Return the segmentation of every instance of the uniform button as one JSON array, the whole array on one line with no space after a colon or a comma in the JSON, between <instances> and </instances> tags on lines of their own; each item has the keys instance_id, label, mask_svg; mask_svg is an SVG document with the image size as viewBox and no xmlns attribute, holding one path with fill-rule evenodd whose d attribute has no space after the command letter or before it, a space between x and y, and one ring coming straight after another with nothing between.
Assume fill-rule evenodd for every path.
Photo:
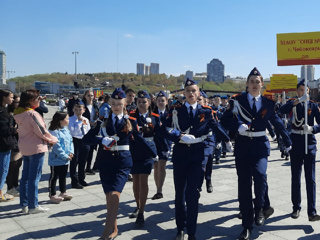
<instances>
[{"instance_id":1,"label":"uniform button","mask_svg":"<svg viewBox=\"0 0 320 240\"><path fill-rule=\"evenodd\" d=\"M251 129L254 130L254 128Z\"/></svg>"},{"instance_id":2,"label":"uniform button","mask_svg":"<svg viewBox=\"0 0 320 240\"><path fill-rule=\"evenodd\" d=\"M252 119L255 120L255 118Z\"/></svg>"},{"instance_id":3,"label":"uniform button","mask_svg":"<svg viewBox=\"0 0 320 240\"><path fill-rule=\"evenodd\" d=\"M113 156L116 154L112 153L112 157Z\"/></svg>"},{"instance_id":4,"label":"uniform button","mask_svg":"<svg viewBox=\"0 0 320 240\"><path fill-rule=\"evenodd\" d=\"M193 128L193 126L189 127L192 128Z\"/></svg>"}]
</instances>

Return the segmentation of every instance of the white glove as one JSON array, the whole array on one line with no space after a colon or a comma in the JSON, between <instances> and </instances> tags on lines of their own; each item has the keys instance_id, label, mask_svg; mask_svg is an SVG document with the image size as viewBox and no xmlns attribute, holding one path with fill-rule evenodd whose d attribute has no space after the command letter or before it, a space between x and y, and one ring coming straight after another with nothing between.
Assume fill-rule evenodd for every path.
<instances>
[{"instance_id":1,"label":"white glove","mask_svg":"<svg viewBox=\"0 0 320 240\"><path fill-rule=\"evenodd\" d=\"M119 141L120 139L118 136L114 135L110 137L112 138L116 141Z\"/></svg>"},{"instance_id":2,"label":"white glove","mask_svg":"<svg viewBox=\"0 0 320 240\"><path fill-rule=\"evenodd\" d=\"M304 94L302 97L298 98L299 102L301 103L302 102L306 102L309 98L309 94Z\"/></svg>"},{"instance_id":3,"label":"white glove","mask_svg":"<svg viewBox=\"0 0 320 240\"><path fill-rule=\"evenodd\" d=\"M102 143L105 147L110 148L109 145L115 140L113 138L109 137L104 137L102 141Z\"/></svg>"},{"instance_id":4,"label":"white glove","mask_svg":"<svg viewBox=\"0 0 320 240\"><path fill-rule=\"evenodd\" d=\"M240 133L244 132L249 129L247 125L245 124L241 124L238 129L239 134Z\"/></svg>"},{"instance_id":5,"label":"white glove","mask_svg":"<svg viewBox=\"0 0 320 240\"><path fill-rule=\"evenodd\" d=\"M220 142L216 144L216 149L220 149L221 147L221 142Z\"/></svg>"},{"instance_id":6,"label":"white glove","mask_svg":"<svg viewBox=\"0 0 320 240\"><path fill-rule=\"evenodd\" d=\"M228 152L233 152L233 148L231 142L230 141L226 143L226 148Z\"/></svg>"},{"instance_id":7,"label":"white glove","mask_svg":"<svg viewBox=\"0 0 320 240\"><path fill-rule=\"evenodd\" d=\"M182 136L181 139L183 141L188 144L194 143L193 142L194 139L195 141L195 137L194 136L189 134L186 134Z\"/></svg>"},{"instance_id":8,"label":"white glove","mask_svg":"<svg viewBox=\"0 0 320 240\"><path fill-rule=\"evenodd\" d=\"M286 148L286 152L289 153L289 152L292 148L292 146L290 146Z\"/></svg>"},{"instance_id":9,"label":"white glove","mask_svg":"<svg viewBox=\"0 0 320 240\"><path fill-rule=\"evenodd\" d=\"M302 126L305 133L312 134L313 130L313 127L306 124L305 124Z\"/></svg>"}]
</instances>

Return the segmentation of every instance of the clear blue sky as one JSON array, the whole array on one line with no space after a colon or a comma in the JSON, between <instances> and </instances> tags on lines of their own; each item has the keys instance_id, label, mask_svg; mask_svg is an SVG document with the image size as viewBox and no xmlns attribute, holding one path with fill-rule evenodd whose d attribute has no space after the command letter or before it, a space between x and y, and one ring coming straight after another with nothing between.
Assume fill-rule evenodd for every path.
<instances>
[{"instance_id":1,"label":"clear blue sky","mask_svg":"<svg viewBox=\"0 0 320 240\"><path fill-rule=\"evenodd\" d=\"M78 51L77 60L78 73L93 72L116 72L127 73L136 72L136 63L144 63L148 65L152 62L160 63L160 72L175 75L191 70L195 72L206 72L206 66L214 57L224 62L226 75L246 77L252 68L256 66L265 78L275 73L292 73L300 76L300 66L278 67L276 52L276 33L283 33L320 31L319 18L320 0L301 1L295 0L242 1L238 0L206 0L202 1L176 0L56 0L52 1L42 0L0 0L0 49L7 54L7 70L16 71L10 77L42 73L63 72L74 73L74 58L73 51ZM316 66L316 78L320 78L320 67Z\"/></svg>"}]
</instances>

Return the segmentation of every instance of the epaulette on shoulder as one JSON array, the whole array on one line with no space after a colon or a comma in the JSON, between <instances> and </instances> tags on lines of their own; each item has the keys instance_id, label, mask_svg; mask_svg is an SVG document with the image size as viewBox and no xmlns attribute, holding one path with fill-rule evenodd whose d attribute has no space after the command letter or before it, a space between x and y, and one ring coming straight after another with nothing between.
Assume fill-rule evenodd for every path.
<instances>
[{"instance_id":1,"label":"epaulette on shoulder","mask_svg":"<svg viewBox=\"0 0 320 240\"><path fill-rule=\"evenodd\" d=\"M177 104L173 105L172 104L171 108L178 108L182 106L183 105Z\"/></svg>"},{"instance_id":2,"label":"epaulette on shoulder","mask_svg":"<svg viewBox=\"0 0 320 240\"><path fill-rule=\"evenodd\" d=\"M211 107L209 106L202 105L203 108L206 108L211 109Z\"/></svg>"},{"instance_id":3,"label":"epaulette on shoulder","mask_svg":"<svg viewBox=\"0 0 320 240\"><path fill-rule=\"evenodd\" d=\"M237 94L235 94L231 96L231 98L235 98L241 96L241 93Z\"/></svg>"},{"instance_id":4,"label":"epaulette on shoulder","mask_svg":"<svg viewBox=\"0 0 320 240\"><path fill-rule=\"evenodd\" d=\"M294 98L290 98L287 100L293 101L296 99Z\"/></svg>"},{"instance_id":5,"label":"epaulette on shoulder","mask_svg":"<svg viewBox=\"0 0 320 240\"><path fill-rule=\"evenodd\" d=\"M133 110L129 112L129 114L133 114L137 111L135 110Z\"/></svg>"},{"instance_id":6,"label":"epaulette on shoulder","mask_svg":"<svg viewBox=\"0 0 320 240\"><path fill-rule=\"evenodd\" d=\"M157 117L159 117L159 114L153 113L152 111L151 115Z\"/></svg>"},{"instance_id":7,"label":"epaulette on shoulder","mask_svg":"<svg viewBox=\"0 0 320 240\"><path fill-rule=\"evenodd\" d=\"M217 112L218 111L212 110L212 113L216 114Z\"/></svg>"},{"instance_id":8,"label":"epaulette on shoulder","mask_svg":"<svg viewBox=\"0 0 320 240\"><path fill-rule=\"evenodd\" d=\"M313 100L310 100L310 102L318 104L317 103L317 102Z\"/></svg>"},{"instance_id":9,"label":"epaulette on shoulder","mask_svg":"<svg viewBox=\"0 0 320 240\"><path fill-rule=\"evenodd\" d=\"M129 119L132 120L136 121L136 118L135 118L131 116L129 116Z\"/></svg>"}]
</instances>

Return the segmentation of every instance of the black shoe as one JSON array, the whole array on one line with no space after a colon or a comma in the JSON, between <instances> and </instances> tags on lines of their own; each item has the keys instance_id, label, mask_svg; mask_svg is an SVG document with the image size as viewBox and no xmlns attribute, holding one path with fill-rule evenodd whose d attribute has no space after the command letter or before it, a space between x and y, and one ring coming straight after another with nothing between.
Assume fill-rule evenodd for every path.
<instances>
[{"instance_id":1,"label":"black shoe","mask_svg":"<svg viewBox=\"0 0 320 240\"><path fill-rule=\"evenodd\" d=\"M309 221L314 222L315 221L319 221L320 220L320 216L316 214L314 215L309 216Z\"/></svg>"},{"instance_id":2,"label":"black shoe","mask_svg":"<svg viewBox=\"0 0 320 240\"><path fill-rule=\"evenodd\" d=\"M195 235L188 235L188 240L196 240L196 239Z\"/></svg>"},{"instance_id":3,"label":"black shoe","mask_svg":"<svg viewBox=\"0 0 320 240\"><path fill-rule=\"evenodd\" d=\"M240 219L242 219L242 217L243 217L241 212L240 211L237 217Z\"/></svg>"},{"instance_id":4,"label":"black shoe","mask_svg":"<svg viewBox=\"0 0 320 240\"><path fill-rule=\"evenodd\" d=\"M82 185L84 187L88 186L90 185L86 182L84 181L80 181L82 182L79 182L81 186Z\"/></svg>"},{"instance_id":5,"label":"black shoe","mask_svg":"<svg viewBox=\"0 0 320 240\"><path fill-rule=\"evenodd\" d=\"M207 191L208 193L212 193L213 191L213 187L211 181L207 181L206 183Z\"/></svg>"},{"instance_id":6,"label":"black shoe","mask_svg":"<svg viewBox=\"0 0 320 240\"><path fill-rule=\"evenodd\" d=\"M157 193L150 199L155 200L163 198L163 194L161 193Z\"/></svg>"},{"instance_id":7,"label":"black shoe","mask_svg":"<svg viewBox=\"0 0 320 240\"><path fill-rule=\"evenodd\" d=\"M133 178L129 173L127 181L130 182L134 181L133 180Z\"/></svg>"},{"instance_id":8,"label":"black shoe","mask_svg":"<svg viewBox=\"0 0 320 240\"><path fill-rule=\"evenodd\" d=\"M137 218L139 212L139 208L136 208L129 216L129 218Z\"/></svg>"},{"instance_id":9,"label":"black shoe","mask_svg":"<svg viewBox=\"0 0 320 240\"><path fill-rule=\"evenodd\" d=\"M244 228L239 237L239 240L249 240L251 235L251 230L246 228Z\"/></svg>"},{"instance_id":10,"label":"black shoe","mask_svg":"<svg viewBox=\"0 0 320 240\"><path fill-rule=\"evenodd\" d=\"M284 158L284 151L282 151L281 154L281 158Z\"/></svg>"},{"instance_id":11,"label":"black shoe","mask_svg":"<svg viewBox=\"0 0 320 240\"><path fill-rule=\"evenodd\" d=\"M113 240L118 236L113 236L115 237L109 237L108 240Z\"/></svg>"},{"instance_id":12,"label":"black shoe","mask_svg":"<svg viewBox=\"0 0 320 240\"><path fill-rule=\"evenodd\" d=\"M257 226L261 226L263 225L265 220L264 215L262 209L261 210L255 213L255 217L254 220L255 218L255 223Z\"/></svg>"},{"instance_id":13,"label":"black shoe","mask_svg":"<svg viewBox=\"0 0 320 240\"><path fill-rule=\"evenodd\" d=\"M72 186L70 187L77 189L83 189L83 186L78 183L79 184L72 184Z\"/></svg>"},{"instance_id":14,"label":"black shoe","mask_svg":"<svg viewBox=\"0 0 320 240\"><path fill-rule=\"evenodd\" d=\"M95 172L93 170L89 169L85 171L85 174L88 175L95 175Z\"/></svg>"},{"instance_id":15,"label":"black shoe","mask_svg":"<svg viewBox=\"0 0 320 240\"><path fill-rule=\"evenodd\" d=\"M263 212L264 218L267 219L274 213L274 211L273 207L270 206L268 209L264 209Z\"/></svg>"},{"instance_id":16,"label":"black shoe","mask_svg":"<svg viewBox=\"0 0 320 240\"><path fill-rule=\"evenodd\" d=\"M299 218L300 214L300 210L294 210L291 214L291 218L295 219Z\"/></svg>"},{"instance_id":17,"label":"black shoe","mask_svg":"<svg viewBox=\"0 0 320 240\"><path fill-rule=\"evenodd\" d=\"M145 223L144 217L143 213L138 213L138 214L135 224L142 225Z\"/></svg>"},{"instance_id":18,"label":"black shoe","mask_svg":"<svg viewBox=\"0 0 320 240\"><path fill-rule=\"evenodd\" d=\"M223 153L221 157L222 158L226 158L226 153Z\"/></svg>"},{"instance_id":19,"label":"black shoe","mask_svg":"<svg viewBox=\"0 0 320 240\"><path fill-rule=\"evenodd\" d=\"M184 240L184 232L182 231L178 231L178 232L176 236L175 240Z\"/></svg>"},{"instance_id":20,"label":"black shoe","mask_svg":"<svg viewBox=\"0 0 320 240\"><path fill-rule=\"evenodd\" d=\"M216 163L215 161L216 164L220 164L220 159L216 159Z\"/></svg>"}]
</instances>

